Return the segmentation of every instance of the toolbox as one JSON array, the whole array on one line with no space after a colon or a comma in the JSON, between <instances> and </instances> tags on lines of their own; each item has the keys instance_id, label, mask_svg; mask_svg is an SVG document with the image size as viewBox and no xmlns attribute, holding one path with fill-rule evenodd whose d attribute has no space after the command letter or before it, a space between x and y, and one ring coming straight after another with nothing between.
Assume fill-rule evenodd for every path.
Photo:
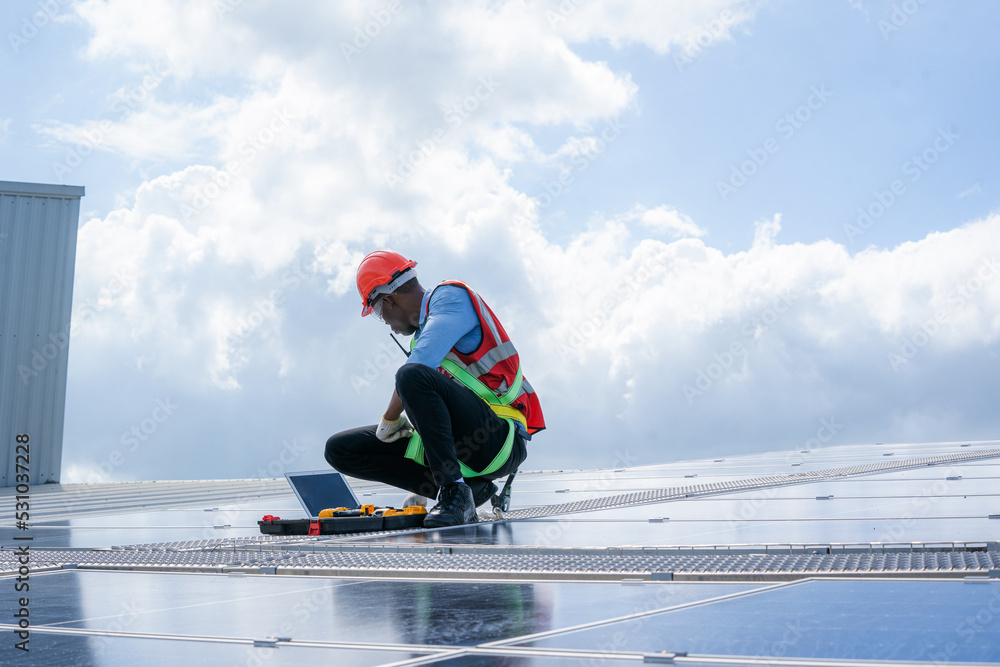
<instances>
[{"instance_id":1,"label":"toolbox","mask_svg":"<svg viewBox=\"0 0 1000 667\"><path fill-rule=\"evenodd\" d=\"M358 509L339 508L322 510L317 519L284 519L271 515L265 515L258 522L260 533L267 535L330 535L416 528L422 528L426 509L416 505L402 509L386 508L376 508L372 505L364 505Z\"/></svg>"}]
</instances>

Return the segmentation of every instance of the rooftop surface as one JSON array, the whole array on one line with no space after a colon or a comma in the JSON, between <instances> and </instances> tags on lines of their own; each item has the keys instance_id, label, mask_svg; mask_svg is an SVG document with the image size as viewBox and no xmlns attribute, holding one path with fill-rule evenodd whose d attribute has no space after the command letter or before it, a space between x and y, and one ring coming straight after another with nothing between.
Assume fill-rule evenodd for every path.
<instances>
[{"instance_id":1,"label":"rooftop surface","mask_svg":"<svg viewBox=\"0 0 1000 667\"><path fill-rule=\"evenodd\" d=\"M1000 441L845 446L605 470L521 472L514 485L511 510L501 519L457 528L324 536L264 536L256 524L264 513L293 519L305 515L284 479L37 486L30 489L30 524L19 530L15 520L16 488L0 490L1 665L156 665L616 665L655 663L830 665L1000 663ZM350 480L360 500L380 506L399 506L405 493L382 485ZM26 606L30 613L30 654L17 649L17 612ZM30 592L16 592L22 557L29 552Z\"/></svg>"}]
</instances>

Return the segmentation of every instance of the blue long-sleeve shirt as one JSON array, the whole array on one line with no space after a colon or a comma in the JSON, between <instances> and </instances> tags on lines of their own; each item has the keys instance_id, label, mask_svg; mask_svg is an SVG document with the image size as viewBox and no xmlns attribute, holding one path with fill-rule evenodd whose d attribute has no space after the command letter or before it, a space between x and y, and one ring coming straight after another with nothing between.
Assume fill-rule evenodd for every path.
<instances>
[{"instance_id":1,"label":"blue long-sleeve shirt","mask_svg":"<svg viewBox=\"0 0 1000 667\"><path fill-rule=\"evenodd\" d=\"M421 305L421 319L415 344L406 363L419 363L435 369L439 367L446 354L454 347L463 354L472 353L479 345L482 338L481 328L469 294L465 289L451 285L443 285L425 293ZM427 313L426 320L422 317Z\"/></svg>"}]
</instances>

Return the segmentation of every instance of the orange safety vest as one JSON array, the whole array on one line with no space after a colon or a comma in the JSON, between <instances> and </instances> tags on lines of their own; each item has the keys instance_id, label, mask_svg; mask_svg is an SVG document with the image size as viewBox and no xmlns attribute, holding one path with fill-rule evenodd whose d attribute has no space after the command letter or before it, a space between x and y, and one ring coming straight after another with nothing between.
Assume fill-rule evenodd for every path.
<instances>
[{"instance_id":1,"label":"orange safety vest","mask_svg":"<svg viewBox=\"0 0 1000 667\"><path fill-rule=\"evenodd\" d=\"M502 397L515 383L520 365L519 355L499 320L481 297L462 281L445 281L438 285L451 285L461 287L468 292L479 320L482 336L481 344L469 354L463 354L452 348L445 356L484 384L498 397ZM521 412L525 419L525 427L529 434L533 434L545 428L544 419L539 401L529 382L522 374L520 392L507 404ZM463 382L442 366L437 369L465 386ZM428 316L430 298L427 299L427 310L423 314L424 320Z\"/></svg>"},{"instance_id":2,"label":"orange safety vest","mask_svg":"<svg viewBox=\"0 0 1000 667\"><path fill-rule=\"evenodd\" d=\"M469 294L478 317L482 335L480 345L470 354L459 353L454 347L448 352L437 370L473 391L490 405L491 409L508 422L509 430L504 444L492 462L483 471L475 471L458 462L464 478L486 475L498 469L510 458L515 431L514 421L520 422L530 435L546 428L538 399L531 386L521 371L519 356L501 324L487 304L467 285L458 281L445 281L438 285L452 285L464 288ZM415 431L408 442L405 457L426 466L421 436ZM422 321L428 317L430 297L428 298ZM411 350L416 342L416 335L411 341Z\"/></svg>"}]
</instances>

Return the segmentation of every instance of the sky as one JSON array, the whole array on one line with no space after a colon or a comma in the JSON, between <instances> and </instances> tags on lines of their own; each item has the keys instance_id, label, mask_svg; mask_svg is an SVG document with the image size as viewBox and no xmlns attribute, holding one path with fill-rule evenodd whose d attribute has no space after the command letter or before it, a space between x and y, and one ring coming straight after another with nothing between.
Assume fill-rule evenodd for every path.
<instances>
[{"instance_id":1,"label":"sky","mask_svg":"<svg viewBox=\"0 0 1000 667\"><path fill-rule=\"evenodd\" d=\"M511 334L549 426L532 440L523 470L603 468L852 443L976 440L1000 438L1000 344L1000 132L1000 49L994 36L1000 5L985 0L695 1L323 2L281 3L274 0L11 0L0 11L0 63L8 89L0 109L0 180L82 185L63 454L63 482L268 477L324 467L323 444L334 432L379 420L403 357L382 323L361 316L354 272L365 253L386 247L416 260L422 285L462 279L483 295Z\"/></svg>"}]
</instances>

